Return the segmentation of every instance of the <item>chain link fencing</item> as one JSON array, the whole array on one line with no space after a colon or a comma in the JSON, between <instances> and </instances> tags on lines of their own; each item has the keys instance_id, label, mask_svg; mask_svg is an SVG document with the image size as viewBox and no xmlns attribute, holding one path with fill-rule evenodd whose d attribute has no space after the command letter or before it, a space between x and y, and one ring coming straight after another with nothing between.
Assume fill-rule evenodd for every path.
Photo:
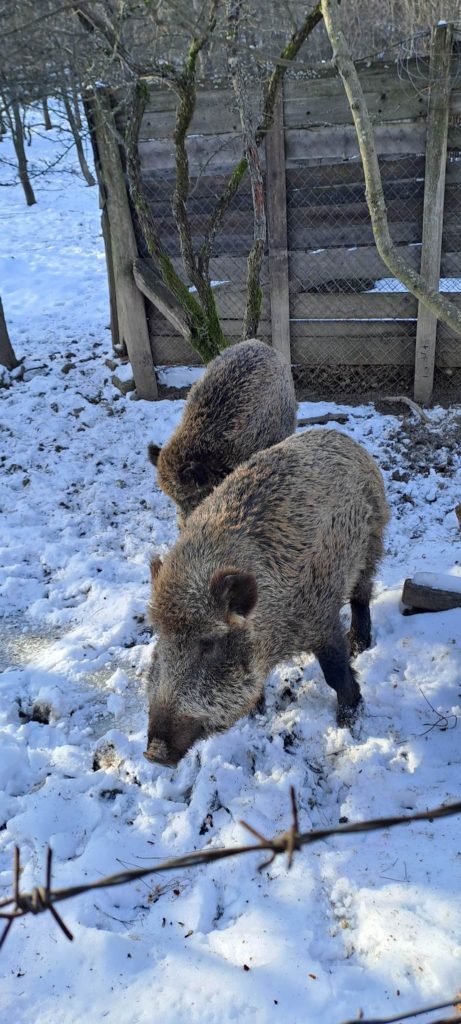
<instances>
[{"instance_id":1,"label":"chain link fencing","mask_svg":"<svg viewBox=\"0 0 461 1024\"><path fill-rule=\"evenodd\" d=\"M341 81L324 76L320 82L298 76L285 81L283 134L285 145L287 251L292 365L300 397L313 399L359 397L412 393L418 303L388 271L376 251L366 199L363 171ZM362 82L374 123L391 237L409 263L419 270L421 254L429 58L396 59L394 53L363 70ZM241 153L240 123L229 91L215 89L198 93L196 131L193 123L188 141L190 187L187 210L195 250L203 243L211 214ZM215 240L211 276L224 332L231 343L241 340L246 298L246 262L253 238L253 208L248 175L225 213ZM174 106L170 98L168 111L156 110L146 118L140 145L144 184L157 234L180 276L186 281L171 204L175 183L173 146ZM441 290L456 296L461 290L461 127L456 112L461 102L461 83L455 80L455 103L449 129ZM460 341L449 329L439 324L434 395L441 400L461 395ZM200 358L149 302L149 322L155 364L200 364ZM261 273L262 305L258 337L272 343L269 274L269 241Z\"/></svg>"}]
</instances>

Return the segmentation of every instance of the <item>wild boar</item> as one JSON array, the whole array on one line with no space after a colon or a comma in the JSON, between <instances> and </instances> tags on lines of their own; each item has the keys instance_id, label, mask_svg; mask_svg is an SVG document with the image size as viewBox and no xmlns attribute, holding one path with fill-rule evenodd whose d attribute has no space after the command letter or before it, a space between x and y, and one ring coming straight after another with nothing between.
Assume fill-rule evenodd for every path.
<instances>
[{"instance_id":1,"label":"wild boar","mask_svg":"<svg viewBox=\"0 0 461 1024\"><path fill-rule=\"evenodd\" d=\"M253 339L227 348L209 364L202 378L190 391L179 426L163 448L153 444L148 445L149 459L157 469L157 479L160 487L177 505L180 526L189 513L237 466L256 452L275 444L295 431L297 406L290 369L277 353L264 343Z\"/></svg>"},{"instance_id":2,"label":"wild boar","mask_svg":"<svg viewBox=\"0 0 461 1024\"><path fill-rule=\"evenodd\" d=\"M316 654L327 684L337 692L337 721L341 726L352 722L362 696L349 656L371 645L370 602L373 575L383 549L383 532L389 516L382 476L371 456L351 438L332 430L312 430L290 438L258 454L237 469L188 518L184 532L162 563L156 558L152 563L151 618L159 634L147 681L149 709L147 760L175 766L195 740L228 728L255 707L261 697L267 675L277 663L304 651ZM352 627L347 637L340 622L340 608L350 599Z\"/></svg>"}]
</instances>

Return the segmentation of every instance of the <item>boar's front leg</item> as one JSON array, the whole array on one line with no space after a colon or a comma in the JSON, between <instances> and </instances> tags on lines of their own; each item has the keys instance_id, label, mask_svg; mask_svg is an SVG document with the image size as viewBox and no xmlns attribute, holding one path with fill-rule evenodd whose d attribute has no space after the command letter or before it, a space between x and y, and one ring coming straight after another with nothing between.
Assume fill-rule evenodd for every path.
<instances>
[{"instance_id":1,"label":"boar's front leg","mask_svg":"<svg viewBox=\"0 0 461 1024\"><path fill-rule=\"evenodd\" d=\"M338 623L338 631L326 645L314 651L323 672L327 684L336 691L338 700L337 713L337 724L342 727L350 725L354 720L362 698L359 685L354 672L349 663L349 646L346 637L341 634Z\"/></svg>"}]
</instances>

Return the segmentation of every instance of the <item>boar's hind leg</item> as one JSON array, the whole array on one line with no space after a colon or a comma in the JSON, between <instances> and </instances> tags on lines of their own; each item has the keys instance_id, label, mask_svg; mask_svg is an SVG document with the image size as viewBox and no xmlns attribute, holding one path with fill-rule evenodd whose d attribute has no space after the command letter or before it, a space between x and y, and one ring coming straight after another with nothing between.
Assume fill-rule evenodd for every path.
<instances>
[{"instance_id":1,"label":"boar's hind leg","mask_svg":"<svg viewBox=\"0 0 461 1024\"><path fill-rule=\"evenodd\" d=\"M369 605L372 588L372 582L369 577L361 576L351 596L351 624L348 636L351 654L354 656L364 651L370 647L371 643L371 621Z\"/></svg>"},{"instance_id":2,"label":"boar's hind leg","mask_svg":"<svg viewBox=\"0 0 461 1024\"><path fill-rule=\"evenodd\" d=\"M377 564L382 555L382 539L381 532L371 536L365 566L358 579L351 596L351 627L348 635L351 654L356 655L369 648L371 644L371 621L369 605L372 593L373 579Z\"/></svg>"},{"instance_id":3,"label":"boar's hind leg","mask_svg":"<svg viewBox=\"0 0 461 1024\"><path fill-rule=\"evenodd\" d=\"M349 725L354 719L356 711L361 700L360 688L354 672L349 663L349 648L347 638L340 633L338 622L338 631L329 644L314 652L319 662L327 684L336 691L338 700L337 715L338 725L343 726Z\"/></svg>"}]
</instances>

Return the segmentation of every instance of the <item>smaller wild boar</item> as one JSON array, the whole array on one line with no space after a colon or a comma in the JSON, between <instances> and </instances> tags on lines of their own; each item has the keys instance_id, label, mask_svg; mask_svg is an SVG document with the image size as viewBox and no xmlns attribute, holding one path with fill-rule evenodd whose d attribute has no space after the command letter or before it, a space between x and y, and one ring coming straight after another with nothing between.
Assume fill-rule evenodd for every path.
<instances>
[{"instance_id":1,"label":"smaller wild boar","mask_svg":"<svg viewBox=\"0 0 461 1024\"><path fill-rule=\"evenodd\" d=\"M374 571L381 554L388 511L381 474L370 455L349 437L331 430L311 430L254 455L247 463L237 468L189 517L183 533L162 564L158 558L152 561L151 617L159 635L147 679L149 710L147 760L175 766L195 740L228 728L258 704L268 674L278 662L303 652L314 652L329 686L337 692L339 725L350 724L362 696L349 656L368 647L371 641L369 604ZM340 608L351 600L351 630L347 638L340 622Z\"/></svg>"},{"instance_id":2,"label":"smaller wild boar","mask_svg":"<svg viewBox=\"0 0 461 1024\"><path fill-rule=\"evenodd\" d=\"M257 451L270 447L295 432L297 406L290 369L277 353L263 342L253 339L227 348L209 364L203 376L190 391L179 426L163 448L153 444L148 445L149 460L156 466L159 486L178 506L180 524L201 501L233 470Z\"/></svg>"}]
</instances>

